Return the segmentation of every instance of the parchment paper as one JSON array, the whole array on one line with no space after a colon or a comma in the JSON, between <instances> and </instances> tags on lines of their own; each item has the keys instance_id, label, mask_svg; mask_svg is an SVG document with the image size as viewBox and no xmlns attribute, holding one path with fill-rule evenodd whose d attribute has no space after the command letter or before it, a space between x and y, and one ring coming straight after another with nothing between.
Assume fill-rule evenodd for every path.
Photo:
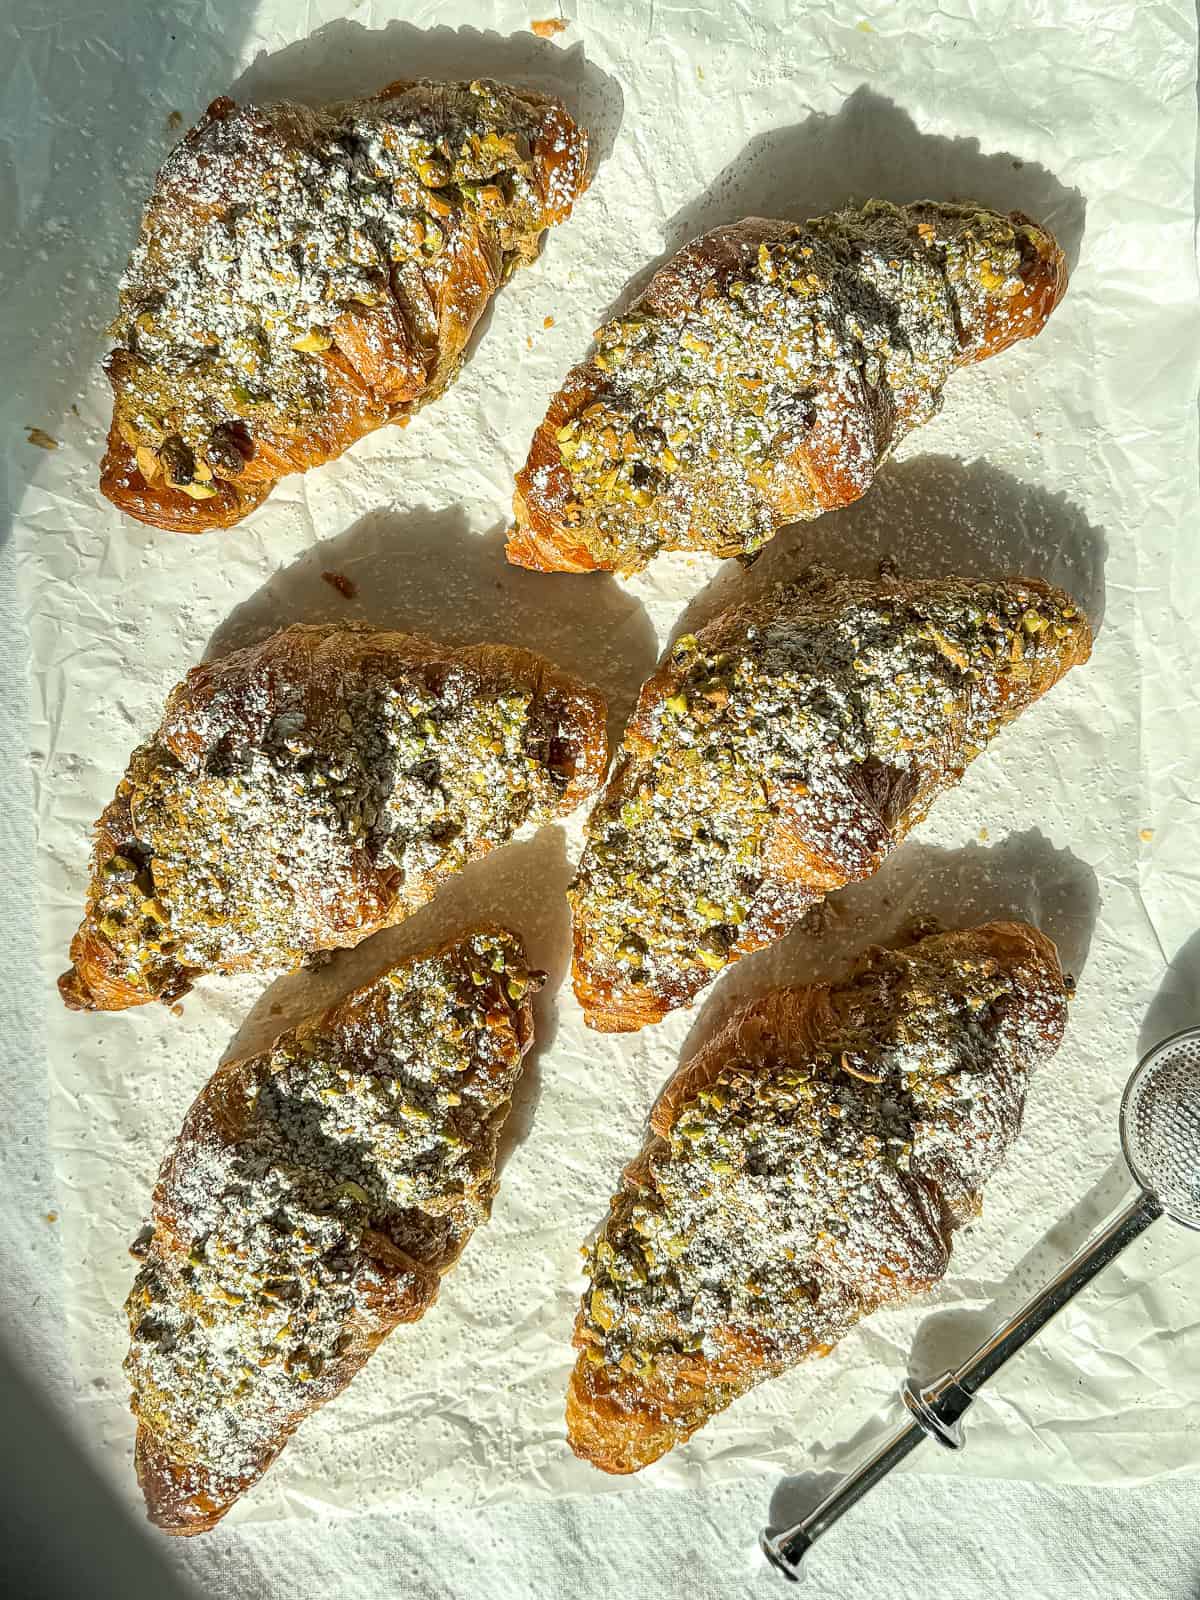
<instances>
[{"instance_id":1,"label":"parchment paper","mask_svg":"<svg viewBox=\"0 0 1200 1600\"><path fill-rule=\"evenodd\" d=\"M844 895L782 945L734 968L696 1010L628 1040L586 1032L567 984L567 886L582 819L519 842L465 875L417 918L312 976L203 983L178 1019L155 1007L110 1017L73 1017L46 1000L69 1329L96 1439L125 1485L133 1436L121 1370L129 1257L165 1143L222 1055L251 1047L387 960L484 915L511 921L550 975L493 1214L421 1325L398 1332L344 1396L308 1423L234 1519L400 1504L414 1494L464 1505L626 1488L574 1460L563 1441L562 1410L581 1241L599 1220L656 1091L738 996L831 972L920 913L961 923L1007 912L1031 917L1056 938L1080 985L1065 1046L1032 1089L1024 1136L934 1296L866 1323L830 1357L760 1389L646 1474L658 1486L844 1464L904 1372L944 1368L1057 1266L1122 1194L1115 1107L1139 1048L1194 1017L1196 743L1189 724L1197 628L1195 397L1200 354L1193 233L1194 17L1187 5L981 4L962 17L920 6L571 4L569 29L548 43L528 31L537 4L360 5L208 2L185 32L127 37L118 7L21 35L5 62L0 131L9 144L6 351L33 376L4 407L9 460L23 491L15 524L30 615L43 952L48 997L81 908L89 827L186 666L299 618L358 617L455 639L517 640L601 684L619 723L667 636L740 590L813 557L869 571L886 552L912 574L1034 572L1068 584L1102 624L1095 656L1000 740L873 883ZM123 520L94 488L108 405L97 367L119 272L175 110L188 125L213 95L326 97L424 74L503 77L556 89L593 132L599 160L592 190L533 267L503 290L461 382L406 430L377 433L338 463L285 483L242 528L190 540ZM906 444L861 505L778 539L749 577L700 559L659 560L642 579L539 577L507 567L501 551L512 478L550 393L629 282L703 228L750 213L802 216L869 196L963 198L1027 211L1055 227L1074 265L1071 291L1041 338L952 381L943 418ZM1193 1240L1160 1224L978 1402L958 1473L1115 1483L1183 1471L1198 1461L1200 1297ZM69 251L58 324L22 317L48 262ZM90 156L64 171L55 138L86 125ZM352 577L360 598L349 604L320 579L325 569ZM34 424L59 442L39 457L22 432Z\"/></svg>"}]
</instances>

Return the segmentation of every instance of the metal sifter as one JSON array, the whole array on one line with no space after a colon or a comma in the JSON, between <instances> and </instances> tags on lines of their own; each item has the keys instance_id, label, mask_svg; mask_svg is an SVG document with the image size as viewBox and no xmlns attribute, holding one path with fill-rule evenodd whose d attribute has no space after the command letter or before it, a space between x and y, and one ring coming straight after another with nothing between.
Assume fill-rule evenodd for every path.
<instances>
[{"instance_id":1,"label":"metal sifter","mask_svg":"<svg viewBox=\"0 0 1200 1600\"><path fill-rule=\"evenodd\" d=\"M882 1443L814 1510L799 1523L783 1532L763 1531L759 1542L770 1561L793 1581L800 1577L802 1560L815 1541L928 1436L950 1450L963 1447L962 1419L980 1388L1068 1302L1154 1221L1164 1214L1181 1225L1200 1230L1200 1027L1173 1036L1150 1051L1133 1071L1123 1095L1119 1122L1122 1151L1138 1190L1041 1292L959 1366L920 1389L909 1379L900 1392L911 1418Z\"/></svg>"}]
</instances>

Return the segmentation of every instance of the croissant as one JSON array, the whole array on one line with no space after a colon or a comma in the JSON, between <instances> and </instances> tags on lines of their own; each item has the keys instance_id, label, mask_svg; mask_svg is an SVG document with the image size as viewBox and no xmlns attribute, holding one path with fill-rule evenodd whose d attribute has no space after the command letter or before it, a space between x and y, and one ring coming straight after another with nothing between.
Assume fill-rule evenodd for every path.
<instances>
[{"instance_id":1,"label":"croissant","mask_svg":"<svg viewBox=\"0 0 1200 1600\"><path fill-rule=\"evenodd\" d=\"M161 1169L153 1198L152 1233L127 1306L132 1341L126 1365L138 1427L134 1462L152 1523L175 1535L206 1531L264 1474L304 1418L340 1392L395 1326L418 1320L435 1301L440 1281L488 1213L497 1187L497 1141L532 1034L531 995L539 979L528 972L519 939L503 929L478 929L435 952L394 968L279 1038L263 1054L222 1065L200 1093Z\"/></svg>"},{"instance_id":2,"label":"croissant","mask_svg":"<svg viewBox=\"0 0 1200 1600\"><path fill-rule=\"evenodd\" d=\"M660 550L701 550L727 557L756 551L783 526L850 503L863 494L895 444L940 409L944 384L953 371L1039 332L1066 288L1065 258L1050 234L1018 213L1005 216L969 205L872 203L800 224L751 218L698 238L660 269L626 315L604 325L593 358L572 370L551 403L517 479L508 560L538 570L637 572Z\"/></svg>"},{"instance_id":3,"label":"croissant","mask_svg":"<svg viewBox=\"0 0 1200 1600\"><path fill-rule=\"evenodd\" d=\"M71 945L72 966L58 984L71 1009L110 1010L180 998L202 973L296 967L315 951L350 946L407 916L430 899L445 878L513 835L520 826L564 815L599 786L607 762L603 697L526 650L495 645L454 648L361 625L295 626L193 671L171 693L159 731L135 751L117 793L98 821L85 917Z\"/></svg>"},{"instance_id":4,"label":"croissant","mask_svg":"<svg viewBox=\"0 0 1200 1600\"><path fill-rule=\"evenodd\" d=\"M842 983L776 991L740 1010L689 1066L676 1071L651 1117L651 1137L629 1169L586 1263L590 1284L576 1322L577 1359L567 1398L568 1438L575 1452L609 1473L631 1473L654 1461L751 1388L814 1354L825 1355L862 1316L920 1294L945 1274L953 1232L979 1211L981 1187L1000 1166L1020 1128L1028 1074L1056 1051L1064 1031L1067 995L1051 941L1024 924L997 923L925 939L908 950L870 950Z\"/></svg>"},{"instance_id":5,"label":"croissant","mask_svg":"<svg viewBox=\"0 0 1200 1600\"><path fill-rule=\"evenodd\" d=\"M1091 631L1066 594L1032 578L1004 582L861 580L813 568L799 579L777 585L678 641L643 688L603 796L589 817L586 844L570 894L574 916L574 985L589 1025L603 1031L633 1031L688 1003L730 962L783 936L809 906L846 883L868 877L997 732L1090 653Z\"/></svg>"},{"instance_id":6,"label":"croissant","mask_svg":"<svg viewBox=\"0 0 1200 1600\"><path fill-rule=\"evenodd\" d=\"M536 256L544 229L566 219L587 182L587 139L557 100L488 81L441 83L395 82L372 97L315 109L288 103L258 107L217 99L160 168L125 278L107 371L114 394L113 418L101 471L101 490L116 506L144 522L188 533L230 526L262 503L280 477L327 462L374 428L402 420L453 382L471 335L499 283Z\"/></svg>"}]
</instances>

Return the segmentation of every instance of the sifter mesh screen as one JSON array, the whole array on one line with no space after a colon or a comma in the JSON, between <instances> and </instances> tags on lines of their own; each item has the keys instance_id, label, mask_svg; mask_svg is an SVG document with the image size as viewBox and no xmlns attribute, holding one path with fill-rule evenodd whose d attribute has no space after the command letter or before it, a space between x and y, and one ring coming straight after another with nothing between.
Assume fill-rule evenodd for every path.
<instances>
[{"instance_id":1,"label":"sifter mesh screen","mask_svg":"<svg viewBox=\"0 0 1200 1600\"><path fill-rule=\"evenodd\" d=\"M1190 1030L1165 1041L1146 1056L1128 1083L1121 1108L1121 1137L1125 1155L1136 1181L1155 1195L1173 1219L1200 1230L1200 1030Z\"/></svg>"}]
</instances>

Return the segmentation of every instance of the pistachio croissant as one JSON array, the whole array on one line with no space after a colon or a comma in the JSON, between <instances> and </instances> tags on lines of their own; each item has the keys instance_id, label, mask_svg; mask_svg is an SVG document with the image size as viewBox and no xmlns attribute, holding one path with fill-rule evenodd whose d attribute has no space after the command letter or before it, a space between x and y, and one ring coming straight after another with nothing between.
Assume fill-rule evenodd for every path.
<instances>
[{"instance_id":1,"label":"pistachio croissant","mask_svg":"<svg viewBox=\"0 0 1200 1600\"><path fill-rule=\"evenodd\" d=\"M456 377L470 336L498 286L537 254L545 228L566 219L587 181L587 139L556 100L488 81L394 83L374 96L317 109L289 103L256 107L218 98L160 169L121 289L115 348L107 361L115 408L100 479L103 493L129 515L162 527L195 533L236 523L263 501L279 478L337 457L355 440L435 399Z\"/></svg>"},{"instance_id":2,"label":"pistachio croissant","mask_svg":"<svg viewBox=\"0 0 1200 1600\"><path fill-rule=\"evenodd\" d=\"M856 579L815 569L717 617L697 635L680 638L642 689L606 790L589 817L586 846L570 893L574 917L574 985L590 1025L605 1032L635 1030L690 1002L728 963L783 936L811 904L849 882L868 877L997 732L1090 653L1091 628L1066 594L1032 578L1004 581Z\"/></svg>"},{"instance_id":3,"label":"pistachio croissant","mask_svg":"<svg viewBox=\"0 0 1200 1600\"><path fill-rule=\"evenodd\" d=\"M222 1065L200 1093L161 1168L153 1199L152 1232L127 1307L132 1345L126 1363L138 1423L135 1462L151 1521L172 1534L205 1532L264 1474L304 1417L339 1393L397 1324L417 1321L435 1301L440 1283L488 1212L497 1186L496 1143L532 1036L532 978L515 934L478 928L444 948L395 967L279 1038L262 1054Z\"/></svg>"},{"instance_id":4,"label":"pistachio croissant","mask_svg":"<svg viewBox=\"0 0 1200 1600\"><path fill-rule=\"evenodd\" d=\"M628 313L600 329L596 354L570 372L539 426L517 483L508 555L512 562L540 570L636 572L662 550L703 550L724 557L756 551L784 525L851 503L864 493L895 443L938 412L950 373L1039 332L1067 286L1064 256L1049 232L1016 213L1006 216L970 205L873 203L799 224L750 218L692 241L659 271Z\"/></svg>"},{"instance_id":5,"label":"pistachio croissant","mask_svg":"<svg viewBox=\"0 0 1200 1600\"><path fill-rule=\"evenodd\" d=\"M920 1294L946 1273L953 1232L979 1210L981 1189L1003 1161L1021 1126L1028 1075L1055 1053L1064 1031L1067 994L1051 941L1024 924L998 923L924 939L906 950L869 950L844 982L777 991L741 1009L691 1063L675 1073L651 1118L651 1137L627 1172L586 1263L590 1281L576 1324L577 1359L567 1399L568 1437L575 1451L609 1473L632 1473L658 1458L751 1388L814 1354L826 1354L862 1316Z\"/></svg>"},{"instance_id":6,"label":"pistachio croissant","mask_svg":"<svg viewBox=\"0 0 1200 1600\"><path fill-rule=\"evenodd\" d=\"M496 645L455 648L360 625L296 625L190 673L172 692L158 733L135 751L115 796L98 821L85 918L71 945L72 968L58 981L65 1003L73 1009L115 1010L183 995L200 974L295 967L318 950L349 947L420 908L448 876L509 838L525 823L540 824L570 811L601 782L607 755L604 699L529 651Z\"/></svg>"}]
</instances>

